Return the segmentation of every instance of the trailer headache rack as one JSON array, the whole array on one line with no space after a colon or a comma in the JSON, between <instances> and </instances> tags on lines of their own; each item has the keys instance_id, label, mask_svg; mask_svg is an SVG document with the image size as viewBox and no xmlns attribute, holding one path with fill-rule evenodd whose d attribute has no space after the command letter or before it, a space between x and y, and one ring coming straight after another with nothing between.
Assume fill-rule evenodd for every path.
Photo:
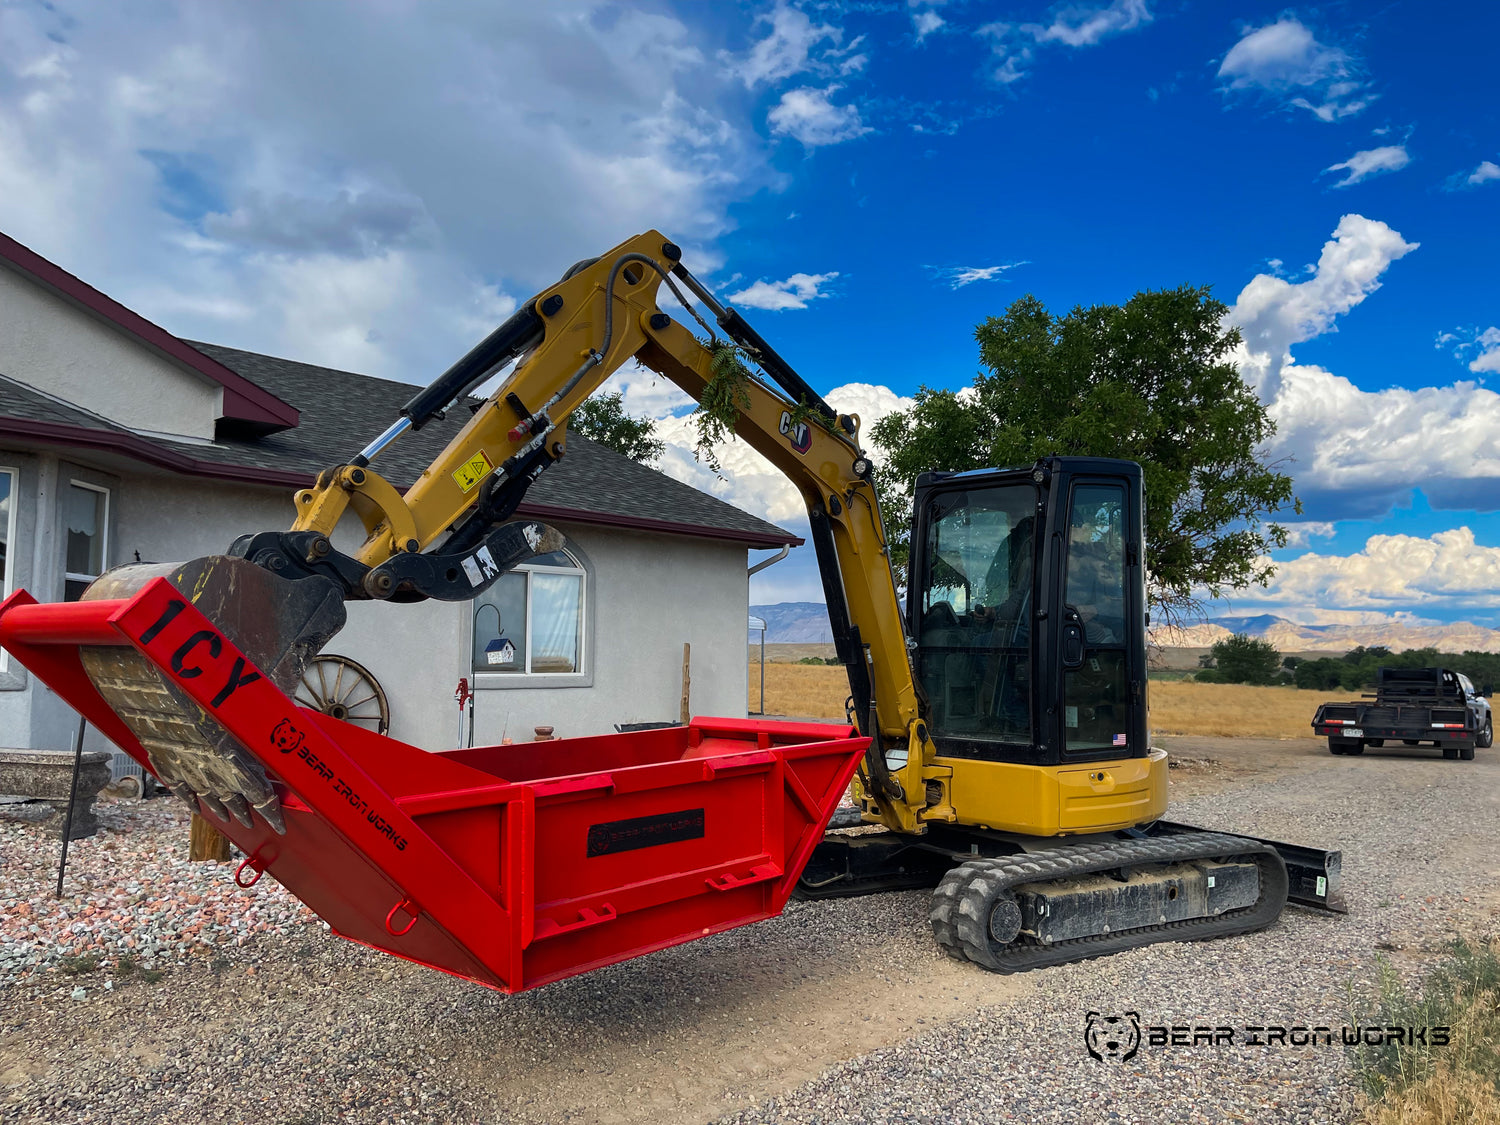
<instances>
[{"instance_id":1,"label":"trailer headache rack","mask_svg":"<svg viewBox=\"0 0 1500 1125\"><path fill-rule=\"evenodd\" d=\"M0 644L146 770L153 767L137 731L151 732L154 723L193 722L210 741L227 735L265 769L276 799L242 820L200 802L198 809L245 854L236 881L251 886L266 870L345 938L502 990L521 990L780 914L869 742L848 726L695 717L687 727L431 753L297 705L168 580L156 577L129 598L40 605L22 590L0 604ZM89 678L82 649L134 648L169 689L138 705L126 723Z\"/></svg>"}]
</instances>

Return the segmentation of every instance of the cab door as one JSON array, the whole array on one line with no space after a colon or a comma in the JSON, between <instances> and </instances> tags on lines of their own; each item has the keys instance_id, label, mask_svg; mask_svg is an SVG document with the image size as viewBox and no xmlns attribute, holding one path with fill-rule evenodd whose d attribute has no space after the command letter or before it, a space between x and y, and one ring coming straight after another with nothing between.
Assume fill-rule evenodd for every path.
<instances>
[{"instance_id":1,"label":"cab door","mask_svg":"<svg viewBox=\"0 0 1500 1125\"><path fill-rule=\"evenodd\" d=\"M1062 761L1085 761L1141 756L1148 752L1145 709L1144 584L1142 561L1142 499L1138 467L1120 475L1089 472L1068 473L1063 481L1066 503L1055 515L1053 542L1059 549L1057 576L1058 676L1055 711Z\"/></svg>"}]
</instances>

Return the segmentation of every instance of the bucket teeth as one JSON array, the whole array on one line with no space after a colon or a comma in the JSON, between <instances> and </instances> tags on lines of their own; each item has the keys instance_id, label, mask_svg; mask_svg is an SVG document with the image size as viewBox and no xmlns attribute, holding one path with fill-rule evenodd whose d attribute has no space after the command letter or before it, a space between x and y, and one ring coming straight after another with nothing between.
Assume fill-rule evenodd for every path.
<instances>
[{"instance_id":1,"label":"bucket teeth","mask_svg":"<svg viewBox=\"0 0 1500 1125\"><path fill-rule=\"evenodd\" d=\"M247 828L253 827L253 820L251 814L251 807L244 796L237 792L224 795L222 802L224 806L234 818L243 826Z\"/></svg>"},{"instance_id":2,"label":"bucket teeth","mask_svg":"<svg viewBox=\"0 0 1500 1125\"><path fill-rule=\"evenodd\" d=\"M199 803L226 824L231 819L247 829L254 829L253 810L280 836L287 831L279 794L262 763L210 714L134 647L84 645L79 651L86 671L104 699L140 742L160 780L196 811ZM150 564L118 568L97 579L84 594L84 600L129 598L155 577L166 578L236 646L269 680L291 695L307 663L342 626L346 618L340 590L323 578L284 579L244 559L212 556L181 564Z\"/></svg>"},{"instance_id":3,"label":"bucket teeth","mask_svg":"<svg viewBox=\"0 0 1500 1125\"><path fill-rule=\"evenodd\" d=\"M204 792L197 795L202 804L218 819L223 822L228 822L230 818L230 813L223 803L214 795L210 793Z\"/></svg>"},{"instance_id":4,"label":"bucket teeth","mask_svg":"<svg viewBox=\"0 0 1500 1125\"><path fill-rule=\"evenodd\" d=\"M286 836L286 824L279 800L278 801L274 796L264 803L253 806L278 835Z\"/></svg>"}]
</instances>

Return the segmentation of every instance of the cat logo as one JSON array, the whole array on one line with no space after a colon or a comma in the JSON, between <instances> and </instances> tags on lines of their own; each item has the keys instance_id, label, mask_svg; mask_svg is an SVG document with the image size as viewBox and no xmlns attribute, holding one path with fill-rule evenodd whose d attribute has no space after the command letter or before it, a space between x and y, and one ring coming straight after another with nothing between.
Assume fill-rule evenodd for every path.
<instances>
[{"instance_id":1,"label":"cat logo","mask_svg":"<svg viewBox=\"0 0 1500 1125\"><path fill-rule=\"evenodd\" d=\"M779 429L782 434L786 436L792 447L800 454L804 454L809 450L812 438L810 426L805 422L793 422L790 411L783 411L780 418Z\"/></svg>"}]
</instances>

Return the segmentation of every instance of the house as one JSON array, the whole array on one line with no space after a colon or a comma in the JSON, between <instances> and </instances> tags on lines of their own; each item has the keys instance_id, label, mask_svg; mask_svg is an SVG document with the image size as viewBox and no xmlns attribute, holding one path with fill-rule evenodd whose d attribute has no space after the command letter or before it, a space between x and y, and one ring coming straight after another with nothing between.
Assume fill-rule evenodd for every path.
<instances>
[{"instance_id":1,"label":"house","mask_svg":"<svg viewBox=\"0 0 1500 1125\"><path fill-rule=\"evenodd\" d=\"M10 239L0 236L0 581L5 595L23 587L44 602L75 598L106 568L135 561L172 561L223 552L241 533L287 528L293 519L293 490L310 486L320 468L349 458L391 422L416 389L410 385L219 346L180 340ZM351 707L353 720L377 724L382 692L392 736L428 749L454 746L462 733L454 693L461 677L475 685L474 740L529 739L535 726L552 726L558 736L606 733L616 724L673 721L679 714L684 643L691 644L691 708L698 714L745 714L747 665L742 630L748 591L747 551L799 542L792 534L576 435L565 458L534 484L518 516L545 521L566 535L565 547L515 569L472 603L349 603L349 623L324 652L338 656L310 671L303 699ZM0 653L0 746L64 749L76 721L70 710L12 659ZM469 416L457 409L389 446L373 466L401 489L408 487ZM346 551L358 543L357 525L337 536Z\"/></svg>"}]
</instances>

